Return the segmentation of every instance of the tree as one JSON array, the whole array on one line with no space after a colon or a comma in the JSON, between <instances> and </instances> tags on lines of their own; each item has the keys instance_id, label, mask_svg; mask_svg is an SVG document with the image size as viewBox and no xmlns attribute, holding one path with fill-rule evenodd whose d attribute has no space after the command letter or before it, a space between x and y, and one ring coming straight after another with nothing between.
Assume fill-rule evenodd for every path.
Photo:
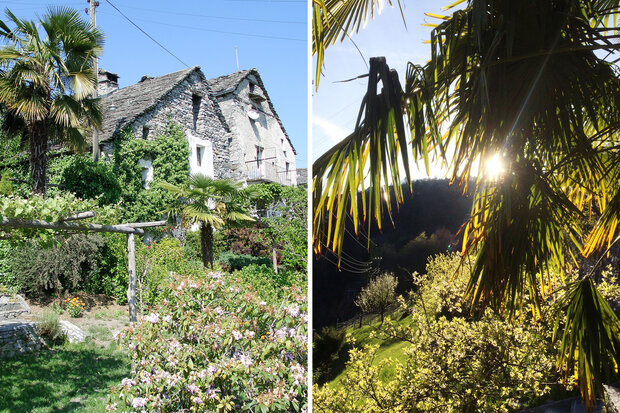
<instances>
[{"instance_id":1,"label":"tree","mask_svg":"<svg viewBox=\"0 0 620 413\"><path fill-rule=\"evenodd\" d=\"M213 269L213 230L229 223L254 220L243 207L243 200L251 194L251 189L242 189L240 184L228 179L216 180L200 174L192 174L187 185L177 186L164 182L159 184L176 195L176 203L168 211L170 217L177 215L181 217L183 224L188 227L194 224L200 224L201 244L201 251L203 264L206 269L209 264Z\"/></svg>"},{"instance_id":2,"label":"tree","mask_svg":"<svg viewBox=\"0 0 620 413\"><path fill-rule=\"evenodd\" d=\"M96 77L93 67L93 57L102 53L103 35L99 30L91 28L88 22L81 19L77 11L62 7L48 9L39 22L22 20L7 9L7 22L0 20L0 38L7 43L0 50L0 101L5 113L4 125L22 132L29 144L31 170L35 193L44 195L46 191L47 152L50 144L65 144L73 149L82 150L87 146L87 135L91 127L101 127L102 113L97 100L90 97L96 86Z\"/></svg>"},{"instance_id":3,"label":"tree","mask_svg":"<svg viewBox=\"0 0 620 413\"><path fill-rule=\"evenodd\" d=\"M381 320L381 325L383 325L384 318L384 314L388 307L395 301L396 289L398 282L397 278L392 273L385 273L373 279L360 293L355 302L356 305L360 308L363 313L376 313L380 314Z\"/></svg>"},{"instance_id":4,"label":"tree","mask_svg":"<svg viewBox=\"0 0 620 413\"><path fill-rule=\"evenodd\" d=\"M449 16L431 16L442 20L431 32L431 59L425 66L409 64L404 89L383 58L371 59L368 87L354 132L313 164L314 190L313 239L315 252L321 253L321 242L340 252L345 213L350 213L355 221L375 219L380 227L383 212L391 215L389 185L394 184L396 200L402 200L399 182L403 176L410 183L407 147L410 141L415 162L423 162L428 172L431 157L451 166L451 180L466 188L472 181L476 169L474 208L463 233L463 256L474 254L475 260L466 294L471 301L512 319L524 310L539 314L541 301L562 286L554 274L562 274L577 264L576 253L586 256L609 248L617 239L620 220L620 79L615 65L606 59L617 49L616 28L607 25L617 17L619 2L604 0L554 0L550 1L458 0L465 7ZM596 288L590 271L566 286L561 302L564 316L555 323L561 341L558 365L567 376L576 374L582 396L590 407L620 361L620 322ZM328 10L333 1L315 1L315 34L345 28L344 23L364 20L369 1L359 0L352 3L366 5L365 13L339 15ZM484 167L490 158L502 163L503 174L495 177ZM593 211L599 219L590 231L582 224ZM404 173L397 167L399 160L404 163ZM527 298L532 306L523 310ZM357 210L360 196L362 211Z\"/></svg>"}]
</instances>

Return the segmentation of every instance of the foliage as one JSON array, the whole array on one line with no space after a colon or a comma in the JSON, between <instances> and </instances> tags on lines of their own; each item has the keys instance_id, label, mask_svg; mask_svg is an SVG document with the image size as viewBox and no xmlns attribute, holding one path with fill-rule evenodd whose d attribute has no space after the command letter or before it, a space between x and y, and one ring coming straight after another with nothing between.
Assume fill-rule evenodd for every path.
<instances>
[{"instance_id":1,"label":"foliage","mask_svg":"<svg viewBox=\"0 0 620 413\"><path fill-rule=\"evenodd\" d=\"M305 284L305 277L303 273L288 271L280 271L276 274L272 266L263 264L251 264L244 267L238 271L234 272L234 276L238 277L247 285L252 286L255 290L260 291L262 295L274 302L285 296L286 291L285 287L297 287L302 288Z\"/></svg>"},{"instance_id":2,"label":"foliage","mask_svg":"<svg viewBox=\"0 0 620 413\"><path fill-rule=\"evenodd\" d=\"M466 294L473 302L516 319L528 299L537 318L555 278L569 272L574 262L573 251L588 255L602 252L618 239L620 210L619 113L620 78L611 57L614 51L611 22L617 18L618 8L604 1L510 2L491 0L456 1L464 7L449 16L430 15L440 20L430 35L430 61L423 66L409 64L404 88L383 58L370 59L368 88L354 132L314 163L314 248L319 253L324 242L339 255L346 213L356 221L374 219L378 225L392 214L388 185L400 183L403 174L409 183L409 142L415 162L423 162L428 172L431 158L451 167L452 181L466 187L474 173L478 174L471 217L463 233L463 253L477 252ZM584 274L562 297L563 307L574 319L562 322L564 343L558 363L567 368L566 376L578 374L581 393L589 408L595 403L595 392L602 393L604 370L614 370L620 357L620 322L598 292L590 274ZM343 14L335 26L363 17L335 2L322 3ZM581 224L588 210L598 209L601 215L592 229L584 232ZM492 158L502 163L504 172L496 177L484 167ZM320 13L315 15L315 27L323 27ZM400 203L404 197L401 190L392 196ZM578 329L587 325L591 328L589 335ZM389 199L384 208L381 198ZM369 5L368 0L354 3ZM404 169L396 167L402 161Z\"/></svg>"},{"instance_id":3,"label":"foliage","mask_svg":"<svg viewBox=\"0 0 620 413\"><path fill-rule=\"evenodd\" d=\"M18 288L19 285L15 274L12 269L12 251L10 242L7 240L0 240L0 283L8 287L13 288Z\"/></svg>"},{"instance_id":4,"label":"foliage","mask_svg":"<svg viewBox=\"0 0 620 413\"><path fill-rule=\"evenodd\" d=\"M97 259L97 253L104 243L102 238L97 235L76 234L57 238L57 244L44 249L38 242L27 242L12 251L13 260L11 266L21 290L34 295L40 295L46 292L60 293L66 290L72 291L85 284L96 272L98 264Z\"/></svg>"},{"instance_id":5,"label":"foliage","mask_svg":"<svg viewBox=\"0 0 620 413\"><path fill-rule=\"evenodd\" d=\"M60 183L63 189L73 193L78 197L84 199L97 199L100 205L114 204L120 199L121 193L121 188L110 164L106 162L94 162L88 155L83 156L76 156L70 157L67 165L63 168Z\"/></svg>"},{"instance_id":6,"label":"foliage","mask_svg":"<svg viewBox=\"0 0 620 413\"><path fill-rule=\"evenodd\" d=\"M216 240L217 248L222 251L238 254L251 255L257 257L267 257L271 255L273 244L270 231L263 222L258 222L249 227L235 228L225 228L218 232ZM221 258L217 260L221 261Z\"/></svg>"},{"instance_id":7,"label":"foliage","mask_svg":"<svg viewBox=\"0 0 620 413\"><path fill-rule=\"evenodd\" d=\"M429 321L423 314L415 312L413 322L414 327L394 327L385 337L397 337L412 343L405 352L406 360L387 359L375 365L374 360L378 345L351 350L349 363L339 388L315 387L313 394L315 411L346 412L370 412L393 411L435 412L491 411L504 412L522 408L550 393L548 383L558 378L552 375L554 360L549 351L548 337L543 326L526 323L512 323L504 321L488 313L480 320L469 322L458 316L449 321L444 317ZM393 373L386 376L381 374L388 366Z\"/></svg>"},{"instance_id":8,"label":"foliage","mask_svg":"<svg viewBox=\"0 0 620 413\"><path fill-rule=\"evenodd\" d=\"M104 244L99 248L96 260L97 266L88 278L83 290L93 293L98 293L107 295L115 298L116 302L121 305L127 302L128 275L127 270L127 248L126 235L113 233L103 234Z\"/></svg>"},{"instance_id":9,"label":"foliage","mask_svg":"<svg viewBox=\"0 0 620 413\"><path fill-rule=\"evenodd\" d=\"M427 270L425 275L413 274L414 282L418 287L416 295L425 314L430 317L437 318L443 316L449 319L456 316L467 317L471 315L472 309L469 301L465 299L465 293L470 274L470 266L466 263L460 268L461 258L458 253L439 254L428 259Z\"/></svg>"},{"instance_id":10,"label":"foliage","mask_svg":"<svg viewBox=\"0 0 620 413\"><path fill-rule=\"evenodd\" d=\"M367 286L362 289L355 302L358 307L365 313L378 313L381 317L381 324L383 324L384 318L384 314L388 307L395 302L396 294L396 289L398 282L397 278L392 273L384 273L371 280Z\"/></svg>"},{"instance_id":11,"label":"foliage","mask_svg":"<svg viewBox=\"0 0 620 413\"><path fill-rule=\"evenodd\" d=\"M259 257L251 255L245 254L238 254L231 252L224 252L218 257L218 261L226 271L230 271L239 270L250 265L258 265L269 266L271 263L271 259L264 257Z\"/></svg>"},{"instance_id":12,"label":"foliage","mask_svg":"<svg viewBox=\"0 0 620 413\"><path fill-rule=\"evenodd\" d=\"M186 181L189 174L189 165L188 161L190 153L187 140L181 127L171 122L167 126L164 132L148 140L135 138L133 132L127 129L122 131L115 141L115 148L112 160L113 170L122 189L121 201L124 206L122 219L129 222L136 222L151 221L160 219L166 207L175 199L170 193L158 185L164 181L177 185ZM138 161L143 160L151 160L153 168L153 180L149 185L149 189L145 188L142 179L142 171Z\"/></svg>"},{"instance_id":13,"label":"foliage","mask_svg":"<svg viewBox=\"0 0 620 413\"><path fill-rule=\"evenodd\" d=\"M59 345L65 343L67 338L61 327L57 314L53 312L44 312L40 317L37 323L37 330L41 337L45 339L49 343L53 345Z\"/></svg>"},{"instance_id":14,"label":"foliage","mask_svg":"<svg viewBox=\"0 0 620 413\"><path fill-rule=\"evenodd\" d=\"M226 224L241 223L254 220L248 213L245 205L254 191L250 188L242 188L241 184L228 179L216 180L201 174L193 174L183 185L177 186L164 181L159 185L174 195L175 199L167 209L169 216L180 216L183 227L188 228L194 224L200 224L201 238L201 251L204 268L210 264L213 269L213 230L221 227Z\"/></svg>"},{"instance_id":15,"label":"foliage","mask_svg":"<svg viewBox=\"0 0 620 413\"><path fill-rule=\"evenodd\" d=\"M85 304L82 299L78 297L69 298L65 299L65 304L67 311L72 318L76 318L81 317L85 308Z\"/></svg>"},{"instance_id":16,"label":"foliage","mask_svg":"<svg viewBox=\"0 0 620 413\"><path fill-rule=\"evenodd\" d=\"M122 331L119 342L131 350L134 367L130 377L123 379L121 387L115 390L108 408L112 410L139 409L169 411L269 411L305 411L307 391L305 362L307 358L306 339L306 312L305 291L298 288L288 289L284 297L277 301L266 301L259 291L245 285L233 276L210 272L205 279L180 278L170 287L172 294L161 306L138 323Z\"/></svg>"},{"instance_id":17,"label":"foliage","mask_svg":"<svg viewBox=\"0 0 620 413\"><path fill-rule=\"evenodd\" d=\"M178 240L169 236L158 241L150 241L147 245L140 243L136 245L136 271L138 283L138 295L139 309L143 309L160 302L167 297L165 286L174 280L172 275L177 274L190 275L202 272L200 262L187 260Z\"/></svg>"},{"instance_id":18,"label":"foliage","mask_svg":"<svg viewBox=\"0 0 620 413\"><path fill-rule=\"evenodd\" d=\"M420 292L411 294L411 305L403 304L405 313L410 315L405 323L388 320L385 327L375 334L385 342L398 341L404 343L402 358L389 358L376 362L378 344L367 344L360 348L354 343L344 375L337 386L316 387L313 393L315 410L345 412L412 411L417 412L508 411L529 406L562 389L560 376L554 373L558 349L551 344L553 309L550 303L546 305L543 319L535 322L530 315L514 322L503 319L489 310L477 317L472 317L459 300L469 277L468 271L457 272L459 265L458 256L454 254L430 258L425 277L416 277ZM440 302L445 298L449 299L447 303Z\"/></svg>"},{"instance_id":19,"label":"foliage","mask_svg":"<svg viewBox=\"0 0 620 413\"><path fill-rule=\"evenodd\" d=\"M315 384L322 385L334 379L336 374L348 359L348 354L351 349L351 344L347 342L345 330L332 327L326 327L313 333L312 348L313 367L312 378Z\"/></svg>"},{"instance_id":20,"label":"foliage","mask_svg":"<svg viewBox=\"0 0 620 413\"><path fill-rule=\"evenodd\" d=\"M282 187L279 200L272 206L273 216L269 218L265 218L261 221L268 225L268 231L278 248L281 258L281 264L284 268L296 271L305 271L307 264L307 205L308 199L307 189L302 187Z\"/></svg>"},{"instance_id":21,"label":"foliage","mask_svg":"<svg viewBox=\"0 0 620 413\"><path fill-rule=\"evenodd\" d=\"M87 137L91 127L101 127L102 113L97 100L91 96L96 87L96 77L93 66L93 58L102 53L103 35L99 30L94 28L75 11L64 7L48 8L38 22L20 19L7 9L5 21L0 22L0 37L5 41L0 53L0 102L5 108L4 126L10 125L24 134L30 145L30 160L35 193L45 195L47 154L49 143L62 143L81 150L87 146ZM41 25L46 37L41 38Z\"/></svg>"},{"instance_id":22,"label":"foliage","mask_svg":"<svg viewBox=\"0 0 620 413\"><path fill-rule=\"evenodd\" d=\"M24 198L17 196L0 197L0 218L26 221L36 219L48 222L55 222L79 212L96 211L96 222L104 224L115 222L118 211L111 206L99 207L95 200L82 200L69 193L65 193L54 197L45 197L34 195L28 198ZM4 229L5 233L14 241L25 240L31 240L34 236L45 243L51 242L55 235L55 230L39 229ZM93 218L81 220L78 225L89 223Z\"/></svg>"}]
</instances>

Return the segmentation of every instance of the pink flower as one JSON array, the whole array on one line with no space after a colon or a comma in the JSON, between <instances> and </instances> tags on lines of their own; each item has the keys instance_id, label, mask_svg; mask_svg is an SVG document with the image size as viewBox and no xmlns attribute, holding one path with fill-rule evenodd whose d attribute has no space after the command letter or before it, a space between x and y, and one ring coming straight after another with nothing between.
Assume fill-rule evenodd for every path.
<instances>
[{"instance_id":1,"label":"pink flower","mask_svg":"<svg viewBox=\"0 0 620 413\"><path fill-rule=\"evenodd\" d=\"M145 316L146 321L155 324L159 322L159 315L155 313L151 313L151 314L146 317Z\"/></svg>"},{"instance_id":2,"label":"pink flower","mask_svg":"<svg viewBox=\"0 0 620 413\"><path fill-rule=\"evenodd\" d=\"M203 402L202 398L198 396L197 396L193 398L192 397L192 401L196 404L202 404Z\"/></svg>"},{"instance_id":3,"label":"pink flower","mask_svg":"<svg viewBox=\"0 0 620 413\"><path fill-rule=\"evenodd\" d=\"M193 384L189 384L187 388L190 393L193 394L198 393L200 389L199 388L199 387Z\"/></svg>"},{"instance_id":4,"label":"pink flower","mask_svg":"<svg viewBox=\"0 0 620 413\"><path fill-rule=\"evenodd\" d=\"M243 336L244 335L240 332L236 330L234 330L233 329L232 334L235 339L236 340L240 340Z\"/></svg>"}]
</instances>

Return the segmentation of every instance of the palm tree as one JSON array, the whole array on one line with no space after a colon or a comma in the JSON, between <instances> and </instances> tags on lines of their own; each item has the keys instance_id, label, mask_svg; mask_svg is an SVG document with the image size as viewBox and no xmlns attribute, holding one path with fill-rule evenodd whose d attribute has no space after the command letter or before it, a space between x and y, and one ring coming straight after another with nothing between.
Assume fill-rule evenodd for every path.
<instances>
[{"instance_id":1,"label":"palm tree","mask_svg":"<svg viewBox=\"0 0 620 413\"><path fill-rule=\"evenodd\" d=\"M510 318L520 313L527 297L532 303L531 312L537 316L540 302L557 286L555 276L578 264L574 252L586 255L609 248L618 238L620 212L620 79L615 65L604 58L618 49L617 28L606 25L617 16L619 2L608 0L553 0L549 1L461 0L465 7L449 16L432 16L441 20L431 32L431 60L424 66L409 64L404 89L383 58L371 59L368 87L354 132L313 164L314 215L313 236L315 252L320 253L322 243L339 252L347 212L357 221L369 221L372 215L380 227L384 206L391 215L389 185L394 183L395 197L401 201L399 159L404 163L404 177L409 183L408 144L416 162L423 162L428 172L430 158L449 166L453 181L466 188L477 171L474 205L464 232L463 254L474 254L476 258L467 296L482 307L489 306ZM560 302L565 310L563 320L558 319L561 354L557 364L569 375L576 374L582 395L591 407L608 373L616 371L620 358L620 322L592 283L592 270L567 286ZM502 159L504 174L492 180L484 168L488 158ZM592 211L601 213L593 229L587 232L582 224Z\"/></svg>"},{"instance_id":2,"label":"palm tree","mask_svg":"<svg viewBox=\"0 0 620 413\"><path fill-rule=\"evenodd\" d=\"M31 170L35 193L45 195L47 156L49 144L66 144L73 149L82 150L87 146L86 135L91 127L101 127L102 113L97 100L90 97L96 86L96 77L93 67L93 58L102 52L103 34L81 19L77 11L62 7L47 10L39 22L22 20L7 9L5 13L8 21L0 21L0 38L7 44L0 49L0 103L3 107L7 125L18 125L29 143Z\"/></svg>"},{"instance_id":3,"label":"palm tree","mask_svg":"<svg viewBox=\"0 0 620 413\"><path fill-rule=\"evenodd\" d=\"M231 223L254 220L245 209L243 205L248 198L252 191L241 188L241 184L228 179L216 180L200 174L194 174L190 176L188 184L181 186L177 186L164 182L159 185L172 192L176 195L176 204L168 210L170 217L179 215L185 228L195 224L200 224L201 244L201 251L203 264L206 269L208 265L213 269L213 230L221 227L226 224Z\"/></svg>"}]
</instances>

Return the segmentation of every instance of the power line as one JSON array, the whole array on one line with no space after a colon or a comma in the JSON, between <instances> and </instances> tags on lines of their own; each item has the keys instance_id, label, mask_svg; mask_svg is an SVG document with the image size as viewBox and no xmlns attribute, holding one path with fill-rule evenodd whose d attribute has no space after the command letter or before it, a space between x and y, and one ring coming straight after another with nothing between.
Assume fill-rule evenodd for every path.
<instances>
[{"instance_id":1,"label":"power line","mask_svg":"<svg viewBox=\"0 0 620 413\"><path fill-rule=\"evenodd\" d=\"M265 35L236 32L218 30L212 29L208 29L200 27L196 27L183 25L179 25L167 23L140 18L135 18L135 20L173 27L189 29L208 32L213 32L217 33L237 35L251 37L264 38L282 40L296 41L301 42L306 42L306 39L290 38L286 37Z\"/></svg>"},{"instance_id":2,"label":"power line","mask_svg":"<svg viewBox=\"0 0 620 413\"><path fill-rule=\"evenodd\" d=\"M152 12L165 14L170 15L175 15L196 17L200 17L216 19L229 20L239 21L262 22L270 23L293 24L306 24L306 21L291 21L279 20L257 19L246 18L236 17L218 16L212 15L205 15L189 13L167 11L154 9L149 9L131 6L124 6L125 8L129 8L144 11L148 11Z\"/></svg>"},{"instance_id":3,"label":"power line","mask_svg":"<svg viewBox=\"0 0 620 413\"><path fill-rule=\"evenodd\" d=\"M189 68L189 66L173 53L160 43L147 33L135 23L115 6L110 0L106 0L109 4L134 26L149 38L177 60L183 64L185 66Z\"/></svg>"}]
</instances>

